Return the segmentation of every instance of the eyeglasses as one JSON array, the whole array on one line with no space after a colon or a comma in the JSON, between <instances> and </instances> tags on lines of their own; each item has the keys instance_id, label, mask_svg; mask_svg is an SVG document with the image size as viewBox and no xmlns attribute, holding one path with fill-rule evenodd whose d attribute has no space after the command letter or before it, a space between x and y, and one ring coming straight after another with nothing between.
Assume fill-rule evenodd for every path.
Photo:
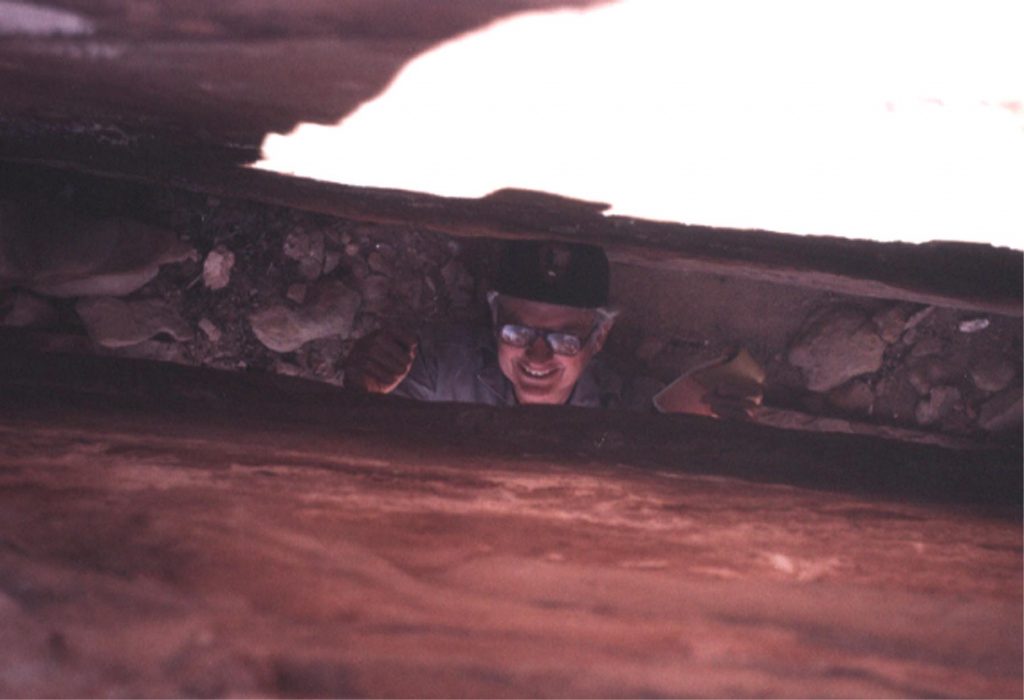
<instances>
[{"instance_id":1,"label":"eyeglasses","mask_svg":"<svg viewBox=\"0 0 1024 700\"><path fill-rule=\"evenodd\" d=\"M521 348L527 347L533 343L537 337L544 337L545 341L554 353L566 356L575 356L580 352L593 334L594 328L583 338L575 334L556 331L548 331L532 327L513 324L502 324L497 332L501 341L514 347Z\"/></svg>"}]
</instances>

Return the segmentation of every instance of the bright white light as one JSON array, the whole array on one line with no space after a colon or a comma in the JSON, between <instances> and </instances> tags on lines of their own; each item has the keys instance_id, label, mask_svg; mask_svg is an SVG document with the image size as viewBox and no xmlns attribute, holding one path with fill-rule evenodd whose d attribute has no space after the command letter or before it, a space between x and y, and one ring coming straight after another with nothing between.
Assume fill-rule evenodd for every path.
<instances>
[{"instance_id":1,"label":"bright white light","mask_svg":"<svg viewBox=\"0 0 1024 700\"><path fill-rule=\"evenodd\" d=\"M540 190L613 204L613 213L707 225L906 241L973 240L1020 248L1024 225L1024 47L1018 35L1024 24L1024 4L1018 0L783 1L735 0L625 0L591 10L528 14L509 19L436 48L409 63L382 97L366 104L336 126L300 125L290 135L268 135L259 167L330 181L476 198L506 186Z\"/></svg>"}]
</instances>

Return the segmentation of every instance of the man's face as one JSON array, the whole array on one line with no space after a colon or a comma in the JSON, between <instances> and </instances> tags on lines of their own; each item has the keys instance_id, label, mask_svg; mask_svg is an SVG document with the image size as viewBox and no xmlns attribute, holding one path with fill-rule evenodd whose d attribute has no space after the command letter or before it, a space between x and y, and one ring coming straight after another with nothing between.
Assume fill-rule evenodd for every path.
<instances>
[{"instance_id":1,"label":"man's face","mask_svg":"<svg viewBox=\"0 0 1024 700\"><path fill-rule=\"evenodd\" d=\"M570 356L555 353L543 335L539 335L524 347L516 347L498 339L498 362L503 373L513 385L519 404L561 404L566 402L585 367L603 345L611 324L607 323L596 329L597 313L593 310L530 301L501 295L497 300L496 331L504 324L514 324L543 330L570 333L584 339L593 333L578 354Z\"/></svg>"}]
</instances>

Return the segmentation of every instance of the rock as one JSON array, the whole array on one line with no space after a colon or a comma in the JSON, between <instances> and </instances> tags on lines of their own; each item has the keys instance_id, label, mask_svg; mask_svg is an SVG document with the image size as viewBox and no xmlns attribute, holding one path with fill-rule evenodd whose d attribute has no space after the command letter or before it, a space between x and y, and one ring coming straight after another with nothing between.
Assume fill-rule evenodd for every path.
<instances>
[{"instance_id":1,"label":"rock","mask_svg":"<svg viewBox=\"0 0 1024 700\"><path fill-rule=\"evenodd\" d=\"M928 376L927 368L923 365L916 365L909 370L907 374L907 379L917 393L921 396L926 396L930 391L932 387L932 383Z\"/></svg>"},{"instance_id":2,"label":"rock","mask_svg":"<svg viewBox=\"0 0 1024 700\"><path fill-rule=\"evenodd\" d=\"M0 325L10 327L44 327L52 324L57 320L58 316L56 309L46 300L23 290L16 290L0 303Z\"/></svg>"},{"instance_id":3,"label":"rock","mask_svg":"<svg viewBox=\"0 0 1024 700\"><path fill-rule=\"evenodd\" d=\"M225 288L229 283L232 270L236 260L234 253L222 245L218 245L208 253L203 266L203 279L206 287L215 291Z\"/></svg>"},{"instance_id":4,"label":"rock","mask_svg":"<svg viewBox=\"0 0 1024 700\"><path fill-rule=\"evenodd\" d=\"M999 432L1013 430L1020 430L1024 421L1024 409L1022 409L1022 389L1019 385L1006 389L992 397L981 406L978 415L978 425L985 430L992 432Z\"/></svg>"},{"instance_id":5,"label":"rock","mask_svg":"<svg viewBox=\"0 0 1024 700\"><path fill-rule=\"evenodd\" d=\"M125 218L98 219L52 208L30 209L11 202L0 202L0 287L19 286L46 296L61 297L96 296L124 296L137 290L154 278L162 265L195 258L195 251L170 231Z\"/></svg>"},{"instance_id":6,"label":"rock","mask_svg":"<svg viewBox=\"0 0 1024 700\"><path fill-rule=\"evenodd\" d=\"M862 311L847 307L837 307L816 319L805 328L799 338L791 345L788 355L788 362L802 370L807 388L813 391L823 392L834 388L855 377L877 371L881 366L886 344L875 330L875 326Z\"/></svg>"},{"instance_id":7,"label":"rock","mask_svg":"<svg viewBox=\"0 0 1024 700\"><path fill-rule=\"evenodd\" d=\"M129 302L109 297L84 298L74 306L94 342L106 348L118 348L137 344L161 334L166 334L179 341L188 341L194 337L193 331L165 301L154 299Z\"/></svg>"},{"instance_id":8,"label":"rock","mask_svg":"<svg viewBox=\"0 0 1024 700\"><path fill-rule=\"evenodd\" d=\"M178 343L155 340L147 340L140 343L111 349L108 353L121 357L126 357L184 364L191 364L183 347Z\"/></svg>"},{"instance_id":9,"label":"rock","mask_svg":"<svg viewBox=\"0 0 1024 700\"><path fill-rule=\"evenodd\" d=\"M360 313L357 317L356 322L350 337L351 339L356 340L366 336L373 332L380 329L381 325L379 318L374 313Z\"/></svg>"},{"instance_id":10,"label":"rock","mask_svg":"<svg viewBox=\"0 0 1024 700\"><path fill-rule=\"evenodd\" d=\"M329 274L339 267L343 256L340 252L333 250L329 250L325 252L323 271L323 274Z\"/></svg>"},{"instance_id":11,"label":"rock","mask_svg":"<svg viewBox=\"0 0 1024 700\"><path fill-rule=\"evenodd\" d=\"M879 336L889 344L897 342L907 328L908 321L914 314L918 306L904 303L897 303L883 309L872 316L872 320L875 324Z\"/></svg>"},{"instance_id":12,"label":"rock","mask_svg":"<svg viewBox=\"0 0 1024 700\"><path fill-rule=\"evenodd\" d=\"M379 251L372 251L367 258L367 262L371 271L378 274L390 277L394 275L394 268L391 262Z\"/></svg>"},{"instance_id":13,"label":"rock","mask_svg":"<svg viewBox=\"0 0 1024 700\"><path fill-rule=\"evenodd\" d=\"M935 337L927 337L915 342L910 353L912 358L924 357L943 353L945 349L945 345L941 338Z\"/></svg>"},{"instance_id":14,"label":"rock","mask_svg":"<svg viewBox=\"0 0 1024 700\"><path fill-rule=\"evenodd\" d=\"M875 401L873 407L873 415L882 419L891 420L902 423L913 418L922 393L914 388L905 374L897 374L883 378L875 384ZM923 393L927 394L930 389L930 385Z\"/></svg>"},{"instance_id":15,"label":"rock","mask_svg":"<svg viewBox=\"0 0 1024 700\"><path fill-rule=\"evenodd\" d=\"M866 381L855 379L830 391L828 395L828 401L835 408L846 413L868 415L872 413L875 396L871 387Z\"/></svg>"},{"instance_id":16,"label":"rock","mask_svg":"<svg viewBox=\"0 0 1024 700\"><path fill-rule=\"evenodd\" d=\"M441 276L444 281L445 287L453 304L458 305L467 305L472 300L475 283L473 278L458 259L453 258L441 268Z\"/></svg>"},{"instance_id":17,"label":"rock","mask_svg":"<svg viewBox=\"0 0 1024 700\"><path fill-rule=\"evenodd\" d=\"M276 360L274 366L274 373L290 376L301 376L303 373L303 369L292 363L286 362L282 360Z\"/></svg>"},{"instance_id":18,"label":"rock","mask_svg":"<svg viewBox=\"0 0 1024 700\"><path fill-rule=\"evenodd\" d=\"M922 399L918 404L915 411L915 417L919 425L931 425L941 420L950 414L961 398L960 392L957 388L949 386L938 386L931 389L927 398Z\"/></svg>"},{"instance_id":19,"label":"rock","mask_svg":"<svg viewBox=\"0 0 1024 700\"><path fill-rule=\"evenodd\" d=\"M213 322L206 318L204 318L199 321L198 326L212 343L217 344L222 337L222 332Z\"/></svg>"},{"instance_id":20,"label":"rock","mask_svg":"<svg viewBox=\"0 0 1024 700\"><path fill-rule=\"evenodd\" d=\"M288 234L284 242L283 253L287 257L298 262L300 275L307 280L316 280L324 270L325 254L325 246L324 235L320 231L308 232L299 229Z\"/></svg>"},{"instance_id":21,"label":"rock","mask_svg":"<svg viewBox=\"0 0 1024 700\"><path fill-rule=\"evenodd\" d=\"M932 315L937 308L933 306L928 306L910 316L907 321L905 326L905 330L901 340L906 345L912 345L915 341L918 334L917 329L920 323Z\"/></svg>"},{"instance_id":22,"label":"rock","mask_svg":"<svg viewBox=\"0 0 1024 700\"><path fill-rule=\"evenodd\" d=\"M305 300L308 289L306 284L297 283L297 284L290 285L286 293L286 298L298 304L302 304Z\"/></svg>"},{"instance_id":23,"label":"rock","mask_svg":"<svg viewBox=\"0 0 1024 700\"><path fill-rule=\"evenodd\" d=\"M387 305L390 292L391 282L389 278L379 275L371 275L361 280L360 287L365 311L372 312L379 312L384 310Z\"/></svg>"},{"instance_id":24,"label":"rock","mask_svg":"<svg viewBox=\"0 0 1024 700\"><path fill-rule=\"evenodd\" d=\"M346 256L350 257L354 257L358 256L361 250L359 245L355 243L347 243L344 247L344 252Z\"/></svg>"},{"instance_id":25,"label":"rock","mask_svg":"<svg viewBox=\"0 0 1024 700\"><path fill-rule=\"evenodd\" d=\"M963 319L958 325L959 331L963 333L974 333L986 329L990 324L990 320L986 317L974 317L976 318Z\"/></svg>"},{"instance_id":26,"label":"rock","mask_svg":"<svg viewBox=\"0 0 1024 700\"><path fill-rule=\"evenodd\" d=\"M933 386L947 383L959 374L959 370L953 363L937 355L930 355L913 362L907 374L908 380L918 393L923 396L928 394Z\"/></svg>"},{"instance_id":27,"label":"rock","mask_svg":"<svg viewBox=\"0 0 1024 700\"><path fill-rule=\"evenodd\" d=\"M1003 355L992 353L980 357L973 362L969 369L969 374L976 387L987 392L998 392L1009 386L1017 374L1017 369L1013 362Z\"/></svg>"},{"instance_id":28,"label":"rock","mask_svg":"<svg viewBox=\"0 0 1024 700\"><path fill-rule=\"evenodd\" d=\"M301 308L291 309L283 305L275 305L251 315L249 320L254 334L268 348L277 352L292 352L311 340L337 335L346 338L351 332L355 316L360 304L360 295L339 282L331 280L320 283L311 290L310 298Z\"/></svg>"}]
</instances>

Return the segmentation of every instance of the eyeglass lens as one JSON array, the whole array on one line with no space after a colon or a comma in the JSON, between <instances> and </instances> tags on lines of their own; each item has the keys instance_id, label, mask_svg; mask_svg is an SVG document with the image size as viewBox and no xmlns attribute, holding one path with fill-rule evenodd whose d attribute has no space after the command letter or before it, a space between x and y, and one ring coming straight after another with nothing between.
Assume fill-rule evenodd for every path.
<instances>
[{"instance_id":1,"label":"eyeglass lens","mask_svg":"<svg viewBox=\"0 0 1024 700\"><path fill-rule=\"evenodd\" d=\"M500 330L500 336L502 341L515 347L527 347L539 336L543 336L552 351L558 354L570 356L576 355L582 348L582 340L575 334L560 332L549 332L530 327L511 324L504 324Z\"/></svg>"}]
</instances>

